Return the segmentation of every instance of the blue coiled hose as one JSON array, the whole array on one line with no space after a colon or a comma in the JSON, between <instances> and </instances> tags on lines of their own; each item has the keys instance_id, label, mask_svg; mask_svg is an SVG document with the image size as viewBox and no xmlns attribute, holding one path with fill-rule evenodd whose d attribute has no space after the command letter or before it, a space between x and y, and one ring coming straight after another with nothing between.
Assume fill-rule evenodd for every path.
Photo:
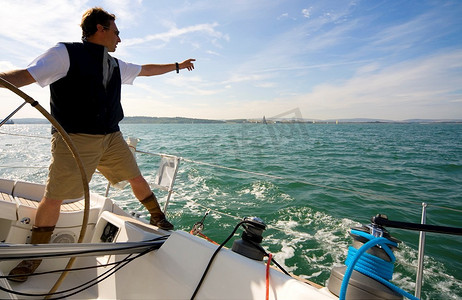
<instances>
[{"instance_id":1,"label":"blue coiled hose","mask_svg":"<svg viewBox=\"0 0 462 300\"><path fill-rule=\"evenodd\" d=\"M374 237L373 235L357 230L351 230L351 233L360 236L367 238L369 241L363 245L360 249L356 250L354 247L350 247L346 262L345 263L347 267L342 283L340 291L339 299L344 300L346 295L347 287L353 271L353 269L380 282L396 292L412 300L419 300L418 298L401 289L388 281L392 278L394 266L394 263L396 259L392 251L388 245L396 246L398 244L383 237ZM366 251L379 244L386 253L387 253L391 260L390 263L376 256L366 253Z\"/></svg>"}]
</instances>

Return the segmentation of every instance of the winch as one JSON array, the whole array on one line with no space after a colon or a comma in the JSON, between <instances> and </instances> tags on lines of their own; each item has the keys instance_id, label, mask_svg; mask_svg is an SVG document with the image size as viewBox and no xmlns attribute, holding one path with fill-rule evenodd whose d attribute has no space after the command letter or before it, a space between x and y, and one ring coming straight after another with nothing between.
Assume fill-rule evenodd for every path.
<instances>
[{"instance_id":1,"label":"winch","mask_svg":"<svg viewBox=\"0 0 462 300\"><path fill-rule=\"evenodd\" d=\"M262 235L267 226L260 218L256 217L247 217L243 219L246 222L242 225L244 229L241 236L242 239L235 240L232 247L232 251L252 259L262 261L265 253L260 250L260 247L256 247L261 243L263 239Z\"/></svg>"},{"instance_id":2,"label":"winch","mask_svg":"<svg viewBox=\"0 0 462 300\"><path fill-rule=\"evenodd\" d=\"M346 299L402 299L403 296L379 281L391 280L393 273L395 257L394 258L393 251L397 250L397 246L400 241L390 235L390 234L384 227L374 224L360 226L351 228L350 234L353 238L353 242L349 249L348 255L344 266L336 267L332 269L328 284L328 289L334 294L340 297L342 290ZM387 242L373 245L363 253L359 254L359 249L369 242L377 238L383 238L380 240ZM356 261L347 285L341 286L348 267L354 260ZM355 258L356 255L361 257Z\"/></svg>"}]
</instances>

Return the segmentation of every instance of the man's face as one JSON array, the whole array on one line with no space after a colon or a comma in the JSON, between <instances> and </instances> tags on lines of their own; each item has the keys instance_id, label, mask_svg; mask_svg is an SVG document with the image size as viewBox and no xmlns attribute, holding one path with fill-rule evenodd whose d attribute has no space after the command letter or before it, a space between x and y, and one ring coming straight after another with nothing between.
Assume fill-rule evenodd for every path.
<instances>
[{"instance_id":1,"label":"man's face","mask_svg":"<svg viewBox=\"0 0 462 300\"><path fill-rule=\"evenodd\" d=\"M119 36L119 31L114 21L110 21L110 25L109 27L103 26L104 31L103 40L104 46L108 47L108 52L113 52L116 50L117 44L122 41L121 40Z\"/></svg>"}]
</instances>

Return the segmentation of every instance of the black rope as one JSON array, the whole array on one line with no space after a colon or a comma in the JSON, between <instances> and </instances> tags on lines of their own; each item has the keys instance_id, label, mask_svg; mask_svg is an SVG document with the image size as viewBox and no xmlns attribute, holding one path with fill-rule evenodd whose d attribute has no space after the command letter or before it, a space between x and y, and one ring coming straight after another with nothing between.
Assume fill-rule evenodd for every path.
<instances>
[{"instance_id":1,"label":"black rope","mask_svg":"<svg viewBox=\"0 0 462 300\"><path fill-rule=\"evenodd\" d=\"M27 255L23 255L19 258L24 260L31 259L36 259L55 258L73 256L88 254L94 254L95 256L99 253L103 253L110 252L111 249L91 249L89 250L82 250L77 252L67 253L60 253L40 254L39 256L31 254ZM159 249L163 243L159 241L166 238L164 236L151 240L145 241L147 245L151 242L159 242L151 246L153 247ZM135 245L127 245L127 247L115 249L118 250L135 249L140 248L144 248L148 246L138 243ZM13 260L9 256L3 257L0 253L0 260L5 259ZM125 244L123 243L117 243L120 244Z\"/></svg>"},{"instance_id":2,"label":"black rope","mask_svg":"<svg viewBox=\"0 0 462 300\"><path fill-rule=\"evenodd\" d=\"M247 241L250 242L252 244L263 253L264 253L264 256L269 257L269 255L260 244L251 241ZM286 271L273 257L272 260L277 267L285 274L291 277L292 277L291 274Z\"/></svg>"},{"instance_id":3,"label":"black rope","mask_svg":"<svg viewBox=\"0 0 462 300\"><path fill-rule=\"evenodd\" d=\"M215 251L210 259L208 264L192 296L191 295L191 300L193 300L196 296L213 262L215 258L218 253L223 247L234 235L239 227L243 224L248 223L250 223L247 221L243 221L239 223L238 223L232 232L223 243L219 245L219 246ZM269 257L269 255L260 244L257 243L249 240L248 242L249 242L253 245L259 250L266 256ZM289 276L291 276L284 268L273 259L272 260L283 273Z\"/></svg>"},{"instance_id":4,"label":"black rope","mask_svg":"<svg viewBox=\"0 0 462 300\"><path fill-rule=\"evenodd\" d=\"M115 266L111 269L98 276L94 279L78 287L72 289L75 289L81 287L83 287L79 290L77 290L69 294L63 295L56 298L49 298L52 299L61 299L69 297L77 294L97 284L98 284L108 278L114 274L119 270L124 267L135 259L145 255L146 254L157 248L152 248L154 249L147 249L143 252L138 254L138 255L131 259L126 261L125 260ZM61 293L61 294L64 292L56 292L56 294ZM92 284L91 281L95 281ZM130 256L133 254L129 255Z\"/></svg>"},{"instance_id":5,"label":"black rope","mask_svg":"<svg viewBox=\"0 0 462 300\"><path fill-rule=\"evenodd\" d=\"M127 263L138 257L132 258L128 258L133 254L130 254L125 258L117 262L111 263L115 265L111 269L81 285L66 290L53 293L27 293L10 290L0 286L0 289L11 294L23 296L42 297L47 296L51 296L61 294L68 292L73 291L82 287L83 286L87 285L93 281L104 275L115 268L119 265L123 263ZM29 274L26 276L37 276L47 274L55 273L65 271L74 271L74 269L63 269L61 270L55 270L47 272ZM20 276L25 276L23 275L9 275L7 276L1 276L4 278L12 278ZM107 265L103 265L99 266L87 267L90 268L106 267L112 264ZM79 293L84 290L83 288Z\"/></svg>"},{"instance_id":6,"label":"black rope","mask_svg":"<svg viewBox=\"0 0 462 300\"><path fill-rule=\"evenodd\" d=\"M101 282L106 279L125 266L136 259L143 256L148 253L159 248L157 244L152 247L148 248L134 256L130 254L123 259L119 261L107 264L96 266L92 266L77 268L55 270L44 272L30 274L27 276L38 276L48 274L57 273L65 271L77 271L90 269L94 269L102 267L114 266L112 268L82 284L62 291L51 293L38 293L34 294L30 293L25 293L7 289L1 286L0 285L0 290L13 294L22 296L43 297L51 296L62 295L51 299L60 299L68 297L79 293ZM0 276L0 278L12 278L25 275L7 275L5 276ZM167 237L163 236L145 242L151 242L164 239ZM86 251L81 251L82 254L87 253ZM73 293L63 295L63 294L71 292ZM136 246L131 248L137 248Z\"/></svg>"},{"instance_id":7,"label":"black rope","mask_svg":"<svg viewBox=\"0 0 462 300\"><path fill-rule=\"evenodd\" d=\"M210 259L208 264L193 294L190 299L193 300L197 294L208 272L211 265L215 258L218 253L226 243L230 240L237 230L242 224L246 223L246 221L241 221L243 222L238 223L232 232L226 239L223 243L219 245L219 246L215 251Z\"/></svg>"}]
</instances>

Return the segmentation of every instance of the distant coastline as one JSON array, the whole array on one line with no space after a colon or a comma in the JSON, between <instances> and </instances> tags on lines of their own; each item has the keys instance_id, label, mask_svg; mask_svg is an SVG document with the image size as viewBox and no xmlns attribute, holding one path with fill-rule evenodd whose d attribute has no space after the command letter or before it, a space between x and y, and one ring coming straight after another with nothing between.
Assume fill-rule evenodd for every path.
<instances>
[{"instance_id":1,"label":"distant coastline","mask_svg":"<svg viewBox=\"0 0 462 300\"><path fill-rule=\"evenodd\" d=\"M221 120L203 119L179 117L158 117L136 116L126 116L121 122L121 124L237 124L251 123L278 124L304 123L311 124L335 124L358 123L372 123L381 124L400 123L404 124L427 123L462 123L462 119L412 119L396 121L395 120L373 119L364 118L344 119L331 119L327 120L309 119L305 118L301 119L289 118L282 118L274 119L270 118L238 119ZM13 119L11 124L49 124L48 120L40 118L20 118L16 119Z\"/></svg>"}]
</instances>

